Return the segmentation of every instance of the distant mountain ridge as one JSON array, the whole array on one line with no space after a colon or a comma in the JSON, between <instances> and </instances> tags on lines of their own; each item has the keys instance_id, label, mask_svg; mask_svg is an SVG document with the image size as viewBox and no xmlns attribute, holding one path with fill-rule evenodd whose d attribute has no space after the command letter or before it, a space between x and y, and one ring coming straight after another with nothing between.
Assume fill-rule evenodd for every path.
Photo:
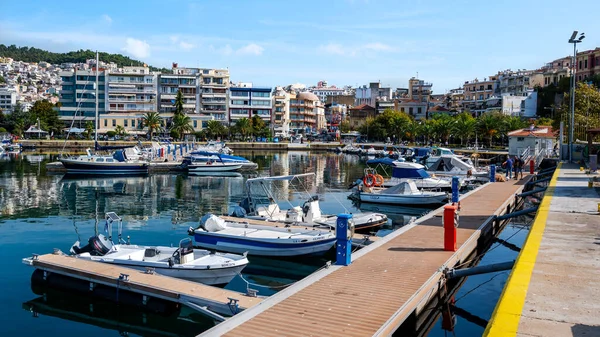
<instances>
[{"instance_id":1,"label":"distant mountain ridge","mask_svg":"<svg viewBox=\"0 0 600 337\"><path fill-rule=\"evenodd\" d=\"M71 63L84 63L89 59L95 59L96 53L90 50L84 50L72 51L65 53L56 53L33 47L18 47L14 45L7 46L0 43L0 57L8 57L18 61L29 62L39 62L44 61L52 64ZM100 60L104 62L115 62L119 67L128 66L143 66L145 63L141 61L132 59L126 56L119 54L112 54L104 52L99 52ZM150 66L151 71L171 72L165 68L158 68Z\"/></svg>"}]
</instances>

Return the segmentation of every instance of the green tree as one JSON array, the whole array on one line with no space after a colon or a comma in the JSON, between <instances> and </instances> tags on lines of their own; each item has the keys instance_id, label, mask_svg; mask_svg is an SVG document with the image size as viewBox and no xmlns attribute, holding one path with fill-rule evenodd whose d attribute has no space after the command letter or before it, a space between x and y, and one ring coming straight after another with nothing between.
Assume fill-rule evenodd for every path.
<instances>
[{"instance_id":1,"label":"green tree","mask_svg":"<svg viewBox=\"0 0 600 337\"><path fill-rule=\"evenodd\" d=\"M535 121L535 125L538 126L551 126L553 122L553 119L545 117L540 117Z\"/></svg>"},{"instance_id":2,"label":"green tree","mask_svg":"<svg viewBox=\"0 0 600 337\"><path fill-rule=\"evenodd\" d=\"M31 114L31 118L36 121L39 119L40 127L44 130L50 133L58 134L64 126L64 125L60 120L58 116L58 111L54 109L55 105L47 100L40 100L35 102L29 112Z\"/></svg>"},{"instance_id":3,"label":"green tree","mask_svg":"<svg viewBox=\"0 0 600 337\"><path fill-rule=\"evenodd\" d=\"M142 120L143 126L148 128L148 133L151 140L155 131L162 131L163 127L163 121L158 112L154 112L150 111L143 116Z\"/></svg>"},{"instance_id":4,"label":"green tree","mask_svg":"<svg viewBox=\"0 0 600 337\"><path fill-rule=\"evenodd\" d=\"M342 133L346 133L350 131L351 131L351 127L349 122L347 121L342 121L340 124L340 132Z\"/></svg>"},{"instance_id":5,"label":"green tree","mask_svg":"<svg viewBox=\"0 0 600 337\"><path fill-rule=\"evenodd\" d=\"M85 125L85 137L90 141L94 132L94 123L90 121L87 121Z\"/></svg>"},{"instance_id":6,"label":"green tree","mask_svg":"<svg viewBox=\"0 0 600 337\"><path fill-rule=\"evenodd\" d=\"M455 117L454 132L458 138L460 136L461 145L463 145L465 138L468 142L469 137L470 137L474 134L476 125L476 121L469 112L464 112Z\"/></svg>"},{"instance_id":7,"label":"green tree","mask_svg":"<svg viewBox=\"0 0 600 337\"><path fill-rule=\"evenodd\" d=\"M175 109L174 116L181 115L185 114L184 113L184 106L183 108L184 103L184 99L181 90L178 90L176 96L174 104Z\"/></svg>"},{"instance_id":8,"label":"green tree","mask_svg":"<svg viewBox=\"0 0 600 337\"><path fill-rule=\"evenodd\" d=\"M207 137L211 138L215 138L221 136L222 136L227 133L227 131L223 124L220 122L215 120L211 120L207 122L207 125L205 131Z\"/></svg>"},{"instance_id":9,"label":"green tree","mask_svg":"<svg viewBox=\"0 0 600 337\"><path fill-rule=\"evenodd\" d=\"M451 133L454 131L455 121L452 117L447 114L438 113L432 116L433 129L436 136L440 137L443 142L447 142Z\"/></svg>"},{"instance_id":10,"label":"green tree","mask_svg":"<svg viewBox=\"0 0 600 337\"><path fill-rule=\"evenodd\" d=\"M600 127L600 93L596 86L578 81L575 92L575 99L574 132L573 140L583 140L587 139L587 129ZM570 128L570 106L571 96L567 92L553 123L553 129L559 129L561 120L564 123L567 138Z\"/></svg>"},{"instance_id":11,"label":"green tree","mask_svg":"<svg viewBox=\"0 0 600 337\"><path fill-rule=\"evenodd\" d=\"M488 138L489 142L489 146L492 147L492 143L494 138L500 131L502 127L502 116L498 113L493 113L489 112L483 114L478 118L477 123L477 129Z\"/></svg>"},{"instance_id":12,"label":"green tree","mask_svg":"<svg viewBox=\"0 0 600 337\"><path fill-rule=\"evenodd\" d=\"M172 126L171 127L171 131L176 131L179 136L175 138L179 139L185 136L185 134L189 133L194 132L194 128L192 127L191 122L192 122L190 117L184 114L175 114L173 118Z\"/></svg>"},{"instance_id":13,"label":"green tree","mask_svg":"<svg viewBox=\"0 0 600 337\"><path fill-rule=\"evenodd\" d=\"M264 132L265 127L266 129L266 124L262 118L257 114L254 114L251 119L252 131L252 135L256 137L262 135Z\"/></svg>"},{"instance_id":14,"label":"green tree","mask_svg":"<svg viewBox=\"0 0 600 337\"><path fill-rule=\"evenodd\" d=\"M4 77L2 76L0 76L0 83L6 83L6 81Z\"/></svg>"},{"instance_id":15,"label":"green tree","mask_svg":"<svg viewBox=\"0 0 600 337\"><path fill-rule=\"evenodd\" d=\"M237 120L235 124L235 129L241 134L243 139L245 140L248 135L248 134L252 133L253 129L252 126L252 122L250 119L246 118L242 118L238 120Z\"/></svg>"},{"instance_id":16,"label":"green tree","mask_svg":"<svg viewBox=\"0 0 600 337\"><path fill-rule=\"evenodd\" d=\"M404 132L405 134L412 143L416 142L416 138L419 134L421 129L421 124L417 121L411 118L409 122L406 126Z\"/></svg>"},{"instance_id":17,"label":"green tree","mask_svg":"<svg viewBox=\"0 0 600 337\"><path fill-rule=\"evenodd\" d=\"M122 136L126 135L126 131L124 127L120 125L117 125L114 130L117 136Z\"/></svg>"}]
</instances>

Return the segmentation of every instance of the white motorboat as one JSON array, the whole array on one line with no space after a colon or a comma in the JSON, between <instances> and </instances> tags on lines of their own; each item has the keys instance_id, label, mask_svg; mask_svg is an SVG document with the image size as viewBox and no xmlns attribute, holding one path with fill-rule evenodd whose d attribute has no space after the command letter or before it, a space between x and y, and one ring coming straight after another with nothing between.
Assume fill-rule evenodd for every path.
<instances>
[{"instance_id":1,"label":"white motorboat","mask_svg":"<svg viewBox=\"0 0 600 337\"><path fill-rule=\"evenodd\" d=\"M380 187L391 187L403 182L410 180L414 181L418 189L442 191L451 191L452 186L449 178L443 178L433 177L425 171L425 166L417 163L388 159L390 158L384 158L367 161L368 165L378 164L375 168L370 167L365 169L362 181L373 181L379 167L389 177L389 168L391 168L391 177L388 179L384 179ZM357 181L356 186L361 182ZM460 183L458 188L461 188Z\"/></svg>"},{"instance_id":2,"label":"white motorboat","mask_svg":"<svg viewBox=\"0 0 600 337\"><path fill-rule=\"evenodd\" d=\"M86 149L86 155L60 158L60 161L66 169L67 173L74 174L107 175L135 175L148 173L149 162L142 160L128 159L122 150L118 150L111 156L96 155L92 154L90 149Z\"/></svg>"},{"instance_id":3,"label":"white motorboat","mask_svg":"<svg viewBox=\"0 0 600 337\"><path fill-rule=\"evenodd\" d=\"M414 181L413 180L409 180L388 188L373 188L360 186L355 192L357 198L362 202L389 204L399 205L422 206L440 205L446 202L449 197L446 192L419 191Z\"/></svg>"},{"instance_id":4,"label":"white motorboat","mask_svg":"<svg viewBox=\"0 0 600 337\"><path fill-rule=\"evenodd\" d=\"M247 189L247 197L239 204L243 209L245 214L235 214L253 219L273 221L298 224L308 226L313 226L335 228L337 219L337 215L333 215L323 214L320 208L318 196L311 196L309 192L305 191L307 198L301 206L292 206L288 200L284 201L292 207L288 209L281 209L270 187L274 187L271 183L275 181L287 181L291 184L294 180L298 180L304 177L312 177L315 173L307 173L294 175L266 177L253 178L246 181ZM386 215L381 213L365 212L363 213L353 213L353 219L355 226L355 230L359 232L382 226L387 223L388 219ZM258 188L260 194L254 194Z\"/></svg>"},{"instance_id":5,"label":"white motorboat","mask_svg":"<svg viewBox=\"0 0 600 337\"><path fill-rule=\"evenodd\" d=\"M195 161L191 161L187 164L187 168L190 173L203 172L227 172L236 171L242 168L242 164L236 163L232 163L218 162L208 161L204 162L204 161L199 162Z\"/></svg>"},{"instance_id":6,"label":"white motorboat","mask_svg":"<svg viewBox=\"0 0 600 337\"><path fill-rule=\"evenodd\" d=\"M194 249L191 239L187 238L181 240L178 247L148 246L131 245L123 241L121 237L122 225L122 219L113 212L108 212L106 216L108 232L112 233L112 223L117 221L119 229L119 244L112 243L112 234L108 238L102 234L91 237L87 245L82 248L77 241L71 249L71 253L78 258L99 262L113 264L144 271L150 268L159 274L193 281L211 285L221 285L229 283L249 262L245 255L217 253L213 251Z\"/></svg>"},{"instance_id":7,"label":"white motorboat","mask_svg":"<svg viewBox=\"0 0 600 337\"><path fill-rule=\"evenodd\" d=\"M468 160L461 159L459 156L453 155L443 155L427 168L427 172L434 174L437 176L447 176L445 177L458 176L464 178L472 178L476 181L481 182L485 182L489 181L489 174L487 171L477 170L472 163Z\"/></svg>"},{"instance_id":8,"label":"white motorboat","mask_svg":"<svg viewBox=\"0 0 600 337\"><path fill-rule=\"evenodd\" d=\"M323 254L333 247L336 237L333 231L314 228L290 228L249 224L242 219L238 222L228 221L211 214L207 214L201 219L199 228L189 228L189 234L194 236L196 244L203 248L236 253L246 252L250 255L265 256L287 256L314 255Z\"/></svg>"}]
</instances>

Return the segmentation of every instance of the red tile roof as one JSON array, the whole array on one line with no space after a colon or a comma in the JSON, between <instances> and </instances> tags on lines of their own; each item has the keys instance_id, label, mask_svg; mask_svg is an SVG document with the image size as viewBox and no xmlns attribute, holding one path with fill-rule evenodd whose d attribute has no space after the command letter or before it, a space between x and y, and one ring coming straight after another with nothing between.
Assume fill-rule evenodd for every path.
<instances>
[{"instance_id":1,"label":"red tile roof","mask_svg":"<svg viewBox=\"0 0 600 337\"><path fill-rule=\"evenodd\" d=\"M508 132L508 136L519 137L525 137L548 138L556 138L556 133L551 126L538 126L533 129L527 128L516 130Z\"/></svg>"},{"instance_id":2,"label":"red tile roof","mask_svg":"<svg viewBox=\"0 0 600 337\"><path fill-rule=\"evenodd\" d=\"M353 108L350 109L354 110L375 110L375 108L370 106L371 105L366 104L362 104Z\"/></svg>"}]
</instances>

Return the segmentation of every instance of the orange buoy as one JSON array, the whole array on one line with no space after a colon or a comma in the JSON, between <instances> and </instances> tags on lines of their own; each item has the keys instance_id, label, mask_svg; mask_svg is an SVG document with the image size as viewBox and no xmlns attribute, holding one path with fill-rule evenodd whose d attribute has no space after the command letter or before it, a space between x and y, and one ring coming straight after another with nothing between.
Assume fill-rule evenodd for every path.
<instances>
[{"instance_id":1,"label":"orange buoy","mask_svg":"<svg viewBox=\"0 0 600 337\"><path fill-rule=\"evenodd\" d=\"M384 182L384 179L382 175L378 174L376 174L375 176L374 174L375 183L374 181L374 186L380 187L383 186Z\"/></svg>"},{"instance_id":2,"label":"orange buoy","mask_svg":"<svg viewBox=\"0 0 600 337\"><path fill-rule=\"evenodd\" d=\"M367 187L371 187L374 185L375 181L375 176L372 174L367 174L363 179L363 184Z\"/></svg>"}]
</instances>

